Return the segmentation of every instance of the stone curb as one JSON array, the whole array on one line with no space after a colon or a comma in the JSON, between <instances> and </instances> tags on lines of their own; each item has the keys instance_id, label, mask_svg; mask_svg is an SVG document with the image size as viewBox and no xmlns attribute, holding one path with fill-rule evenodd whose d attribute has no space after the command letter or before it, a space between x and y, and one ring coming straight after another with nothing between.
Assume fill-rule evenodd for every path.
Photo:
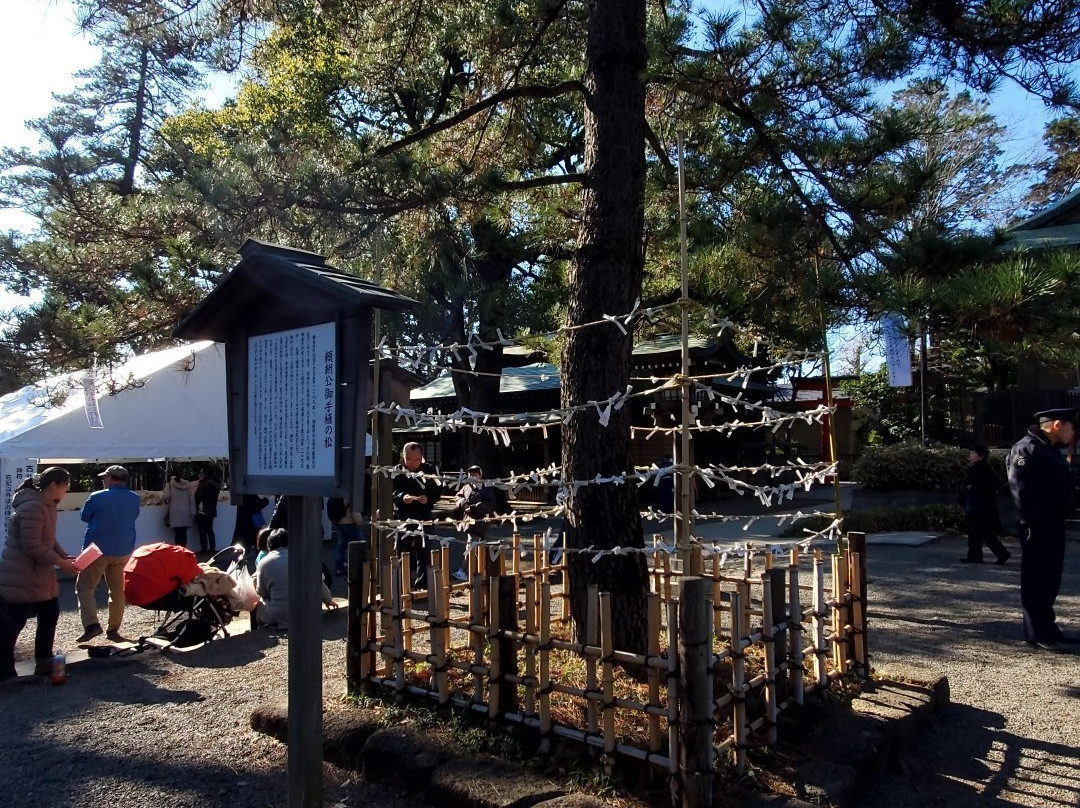
<instances>
[{"instance_id":1,"label":"stone curb","mask_svg":"<svg viewBox=\"0 0 1080 808\"><path fill-rule=\"evenodd\" d=\"M381 727L365 709L331 710L324 714L323 759L340 767L363 772L367 780L388 780L434 805L449 808L600 808L606 803L589 795L568 793L567 788L522 766L487 755L463 755L445 743L411 726ZM807 733L804 753L810 760L797 769L794 786L798 796L743 794L739 804L752 808L806 808L811 805L831 805L837 808L852 808L870 781L896 766L934 716L950 701L948 679L944 677L927 684L887 681L869 682L846 710L831 710ZM286 702L261 706L251 713L251 728L286 743L289 732Z\"/></svg>"}]
</instances>

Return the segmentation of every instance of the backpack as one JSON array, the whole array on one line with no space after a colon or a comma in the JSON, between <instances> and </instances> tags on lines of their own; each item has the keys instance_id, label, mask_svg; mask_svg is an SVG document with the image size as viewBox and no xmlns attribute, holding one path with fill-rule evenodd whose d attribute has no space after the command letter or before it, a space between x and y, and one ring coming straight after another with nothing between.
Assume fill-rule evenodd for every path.
<instances>
[{"instance_id":1,"label":"backpack","mask_svg":"<svg viewBox=\"0 0 1080 808\"><path fill-rule=\"evenodd\" d=\"M328 519L335 524L345 517L348 512L346 501L340 497L329 497L326 503L326 511Z\"/></svg>"}]
</instances>

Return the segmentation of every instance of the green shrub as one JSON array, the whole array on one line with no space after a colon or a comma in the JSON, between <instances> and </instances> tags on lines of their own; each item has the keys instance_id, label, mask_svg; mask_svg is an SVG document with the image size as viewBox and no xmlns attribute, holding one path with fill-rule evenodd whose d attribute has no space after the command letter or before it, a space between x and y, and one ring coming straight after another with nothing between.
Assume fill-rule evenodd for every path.
<instances>
[{"instance_id":1,"label":"green shrub","mask_svg":"<svg viewBox=\"0 0 1080 808\"><path fill-rule=\"evenodd\" d=\"M968 465L968 449L941 445L926 447L916 444L907 443L894 445L867 448L859 459L852 465L852 478L867 488L882 490L905 490L957 491L962 488ZM1003 455L991 453L989 461L1002 488L1005 484L1005 464Z\"/></svg>"},{"instance_id":2,"label":"green shrub","mask_svg":"<svg viewBox=\"0 0 1080 808\"><path fill-rule=\"evenodd\" d=\"M954 530L960 532L964 531L964 513L962 508L956 505L927 505L904 508L884 509L871 509L845 514L844 530L868 533L906 531L933 531ZM802 519L786 529L783 536L796 537L825 529L832 521L832 516L815 516Z\"/></svg>"}]
</instances>

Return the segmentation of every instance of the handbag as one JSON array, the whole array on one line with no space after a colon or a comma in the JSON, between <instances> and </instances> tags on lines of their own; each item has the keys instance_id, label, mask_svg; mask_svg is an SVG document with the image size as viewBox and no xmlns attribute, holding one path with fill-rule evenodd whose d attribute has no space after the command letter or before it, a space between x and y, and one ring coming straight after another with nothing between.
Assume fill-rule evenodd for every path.
<instances>
[{"instance_id":1,"label":"handbag","mask_svg":"<svg viewBox=\"0 0 1080 808\"><path fill-rule=\"evenodd\" d=\"M166 507L163 519L165 527L171 527L170 520L170 514L169 509L170 508Z\"/></svg>"}]
</instances>

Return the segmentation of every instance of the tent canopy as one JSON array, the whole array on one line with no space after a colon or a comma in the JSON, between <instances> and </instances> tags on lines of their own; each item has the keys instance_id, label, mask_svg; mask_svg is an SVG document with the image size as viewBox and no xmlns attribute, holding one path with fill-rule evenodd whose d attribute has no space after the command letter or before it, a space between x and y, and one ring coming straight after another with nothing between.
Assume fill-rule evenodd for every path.
<instances>
[{"instance_id":1,"label":"tent canopy","mask_svg":"<svg viewBox=\"0 0 1080 808\"><path fill-rule=\"evenodd\" d=\"M228 457L224 346L204 340L138 356L105 374L80 371L51 378L0 397L0 455L58 463L145 461L155 459L191 460ZM83 378L93 374L102 428L91 428L85 406Z\"/></svg>"}]
</instances>

